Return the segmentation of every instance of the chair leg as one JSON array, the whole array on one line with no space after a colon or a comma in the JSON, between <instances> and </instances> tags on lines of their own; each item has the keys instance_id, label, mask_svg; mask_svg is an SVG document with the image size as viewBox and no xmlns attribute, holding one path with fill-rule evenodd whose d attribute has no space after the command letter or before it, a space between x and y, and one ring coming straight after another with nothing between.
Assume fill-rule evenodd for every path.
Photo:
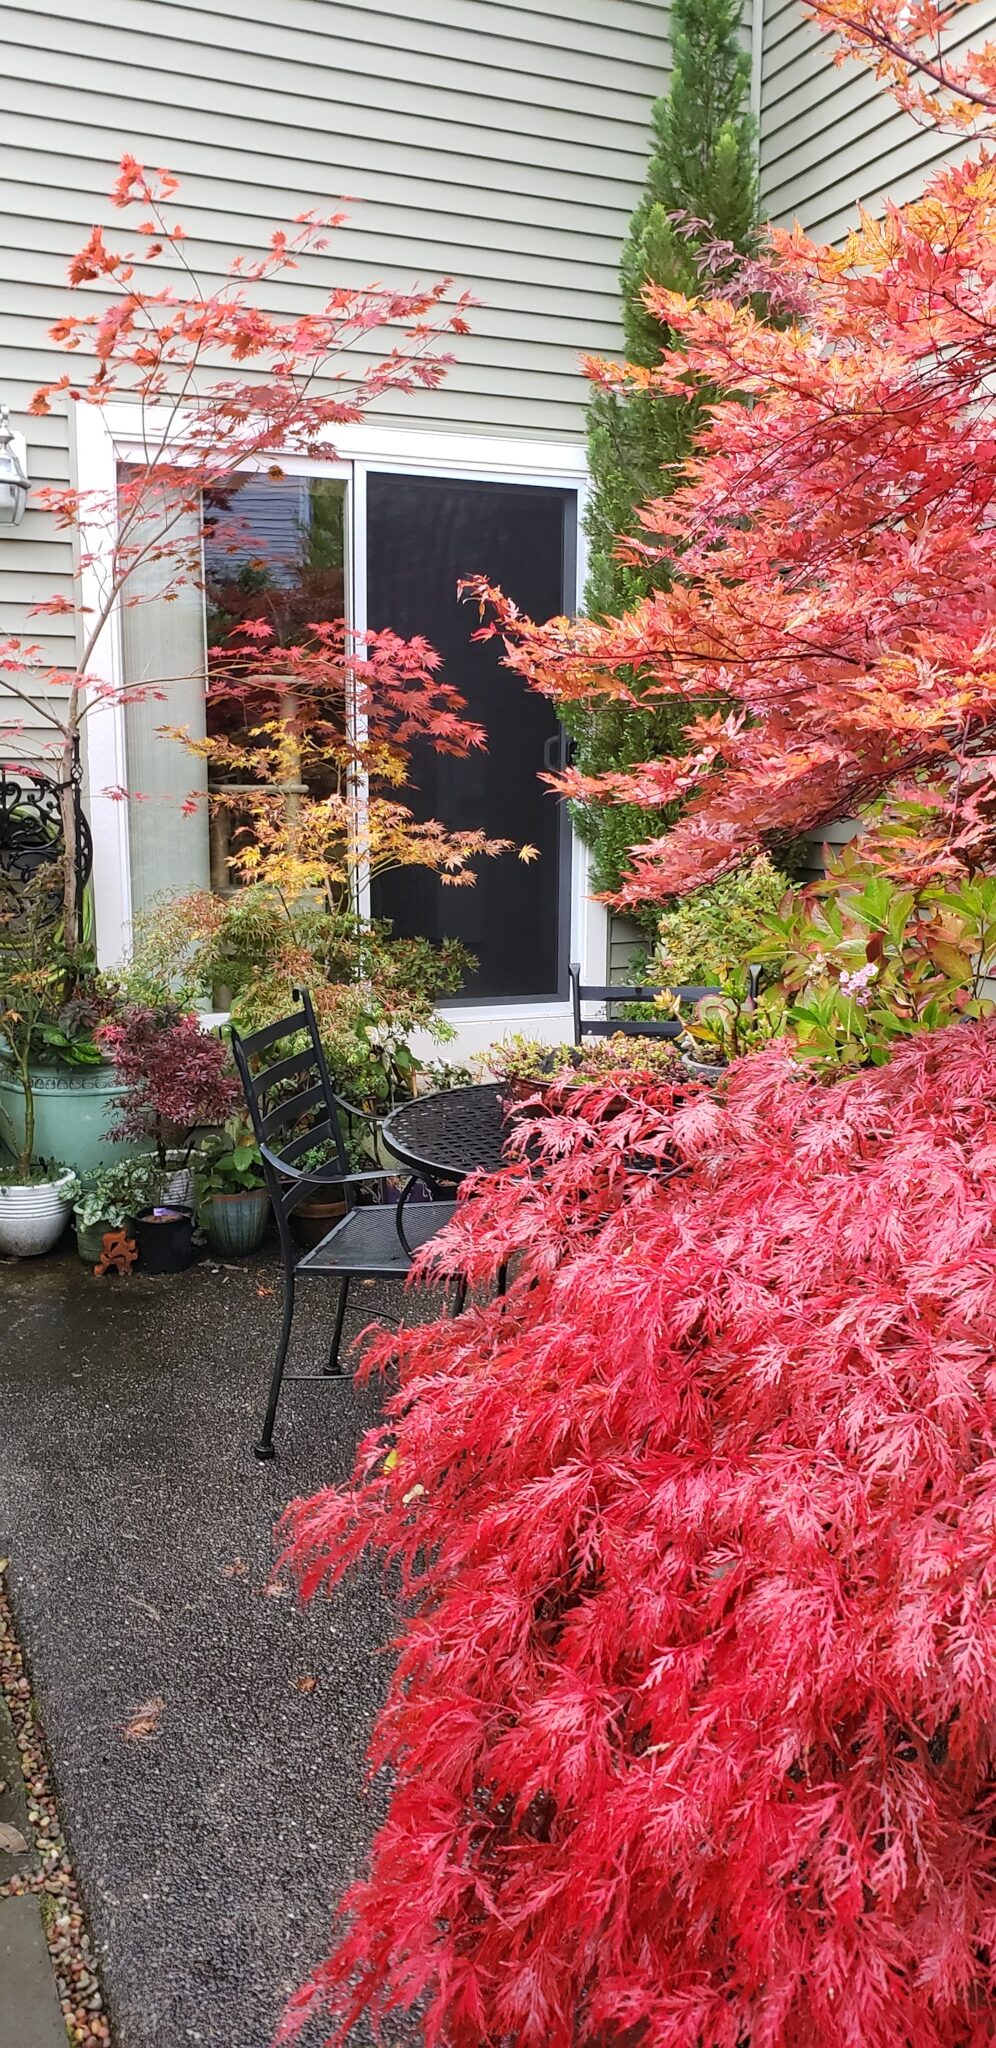
<instances>
[{"instance_id":1,"label":"chair leg","mask_svg":"<svg viewBox=\"0 0 996 2048\"><path fill-rule=\"evenodd\" d=\"M261 1437L254 1447L255 1457L261 1461L273 1460L275 1453L272 1440L272 1435L280 1394L286 1356L288 1349L294 1310L295 1292L293 1269L285 1273L283 1312L281 1328L275 1360L271 1377L267 1409Z\"/></svg>"},{"instance_id":2,"label":"chair leg","mask_svg":"<svg viewBox=\"0 0 996 2048\"><path fill-rule=\"evenodd\" d=\"M452 1312L454 1318L462 1312L465 1304L467 1292L467 1280L465 1274L460 1274L456 1280L454 1290Z\"/></svg>"},{"instance_id":3,"label":"chair leg","mask_svg":"<svg viewBox=\"0 0 996 2048\"><path fill-rule=\"evenodd\" d=\"M332 1341L328 1362L323 1369L324 1373L329 1376L342 1374L343 1369L340 1363L340 1347L346 1310L350 1275L344 1273L340 1282L340 1290Z\"/></svg>"},{"instance_id":4,"label":"chair leg","mask_svg":"<svg viewBox=\"0 0 996 2048\"><path fill-rule=\"evenodd\" d=\"M498 1270L496 1286L496 1294L500 1297L504 1296L507 1290L508 1267L507 1262L503 1262Z\"/></svg>"}]
</instances>

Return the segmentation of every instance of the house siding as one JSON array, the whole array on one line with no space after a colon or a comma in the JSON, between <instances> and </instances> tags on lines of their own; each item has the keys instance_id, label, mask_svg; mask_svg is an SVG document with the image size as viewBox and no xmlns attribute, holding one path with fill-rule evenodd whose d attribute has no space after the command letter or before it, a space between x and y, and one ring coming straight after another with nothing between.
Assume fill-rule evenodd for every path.
<instances>
[{"instance_id":1,"label":"house siding","mask_svg":"<svg viewBox=\"0 0 996 2048\"><path fill-rule=\"evenodd\" d=\"M109 218L107 195L123 148L154 166L167 164L182 181L177 203L198 273L208 284L221 281L233 249L265 249L272 226L307 208L348 212L321 274L354 285L380 279L403 287L449 275L480 302L443 388L381 406L377 417L424 428L577 442L583 435L582 349L618 350L616 274L621 237L644 175L651 101L667 84L667 10L663 0L414 0L403 12L388 1L250 0L234 11L229 0L77 0L63 11L25 1L0 13L0 72L7 86L0 168L0 393L18 416L38 382L66 367L46 338L54 315L66 304L66 265L95 220ZM0 543L0 633L31 631L31 603L72 589L72 553L39 510L30 510L16 536ZM30 475L35 483L69 481L73 466L72 420L60 413L28 426ZM273 289L269 303L288 309L317 289L318 269L309 264ZM72 622L43 621L38 637L53 663L72 657Z\"/></svg>"},{"instance_id":2,"label":"house siding","mask_svg":"<svg viewBox=\"0 0 996 2048\"><path fill-rule=\"evenodd\" d=\"M899 203L917 197L931 168L950 154L963 155L965 143L920 126L894 105L867 67L850 61L840 67L833 64L834 36L818 31L797 0L764 0L760 95L760 174L762 211L767 218L786 226L797 220L817 241L836 242L855 224L859 205L880 213L886 195ZM962 46L988 39L996 22L996 0L983 0L962 17Z\"/></svg>"},{"instance_id":3,"label":"house siding","mask_svg":"<svg viewBox=\"0 0 996 2048\"><path fill-rule=\"evenodd\" d=\"M262 249L274 222L343 202L349 217L329 259L338 277L356 285L379 277L404 285L450 275L481 302L445 387L404 404L403 418L468 431L576 440L582 433L581 350L617 348L616 273L621 236L644 174L651 98L666 84L666 10L659 0L546 0L542 6L419 0L405 13L372 0L360 8L333 0L286 0L276 21L270 0L251 0L235 19L229 1L75 0L71 13L26 5L4 7L0 56L8 87L0 181L0 377L16 401L38 380L49 353L46 336L70 256L96 218L107 217L106 194L122 149L175 170L195 268L208 281L220 280L232 248ZM282 288L284 304L301 301L308 268Z\"/></svg>"}]
</instances>

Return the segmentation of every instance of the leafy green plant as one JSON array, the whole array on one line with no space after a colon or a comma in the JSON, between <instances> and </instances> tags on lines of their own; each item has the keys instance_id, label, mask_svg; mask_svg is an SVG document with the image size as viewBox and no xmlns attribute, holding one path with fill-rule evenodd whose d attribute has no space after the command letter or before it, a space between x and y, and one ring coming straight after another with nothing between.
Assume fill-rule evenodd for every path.
<instances>
[{"instance_id":1,"label":"leafy green plant","mask_svg":"<svg viewBox=\"0 0 996 2048\"><path fill-rule=\"evenodd\" d=\"M90 1228L102 1222L115 1229L124 1228L136 1213L152 1205L162 1194L164 1171L155 1154L150 1153L117 1160L106 1167L86 1176L74 1176L66 1193L77 1220L83 1227Z\"/></svg>"},{"instance_id":2,"label":"leafy green plant","mask_svg":"<svg viewBox=\"0 0 996 2048\"><path fill-rule=\"evenodd\" d=\"M950 886L901 887L880 872L863 870L859 845L832 861L825 879L802 891L765 919L769 935L753 952L758 961L777 961L788 1000L787 1016L799 1059L835 1070L885 1063L903 1038L966 1018L993 1015L996 1005L986 987L996 956L996 878L979 876Z\"/></svg>"},{"instance_id":3,"label":"leafy green plant","mask_svg":"<svg viewBox=\"0 0 996 2048\"><path fill-rule=\"evenodd\" d=\"M417 1080L418 1093L447 1091L455 1088L473 1085L474 1075L470 1067L460 1063L440 1059L419 1062Z\"/></svg>"},{"instance_id":4,"label":"leafy green plant","mask_svg":"<svg viewBox=\"0 0 996 2048\"><path fill-rule=\"evenodd\" d=\"M193 1160L195 1195L198 1205L208 1202L212 1196L243 1193L262 1188L264 1181L261 1155L252 1130L241 1118L232 1118L221 1132L206 1139Z\"/></svg>"},{"instance_id":5,"label":"leafy green plant","mask_svg":"<svg viewBox=\"0 0 996 2048\"><path fill-rule=\"evenodd\" d=\"M750 973L745 967L731 971L721 982L718 995L703 998L689 1018L683 1018L684 1028L679 1044L690 1057L702 1063L719 1065L744 1056L786 1035L791 1010L784 993L777 985L753 994Z\"/></svg>"},{"instance_id":6,"label":"leafy green plant","mask_svg":"<svg viewBox=\"0 0 996 2048\"><path fill-rule=\"evenodd\" d=\"M792 884L768 854L761 854L742 869L681 900L660 916L655 945L646 966L645 979L651 983L704 985L723 983L733 970L741 966L770 935L769 915L777 912ZM771 956L768 975L777 973L777 958Z\"/></svg>"}]
</instances>

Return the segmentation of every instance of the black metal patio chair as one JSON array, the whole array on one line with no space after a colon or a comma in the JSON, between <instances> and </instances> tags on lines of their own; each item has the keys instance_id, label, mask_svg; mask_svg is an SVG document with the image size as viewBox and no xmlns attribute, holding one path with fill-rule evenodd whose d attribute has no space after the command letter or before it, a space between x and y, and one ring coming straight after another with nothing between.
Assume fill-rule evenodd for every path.
<instances>
[{"instance_id":1,"label":"black metal patio chair","mask_svg":"<svg viewBox=\"0 0 996 2048\"><path fill-rule=\"evenodd\" d=\"M607 1013L619 1005L649 1004L664 994L674 997L679 1004L691 1007L706 997L721 994L719 987L704 985L589 985L580 983L580 964L571 962L568 970L571 996L575 1045L581 1045L584 1036L608 1037L618 1034L674 1040L680 1036L684 1027L678 1016L670 1016L644 1020L613 1017ZM582 1014L582 1006L586 1002L605 1006L607 1014L593 1018Z\"/></svg>"},{"instance_id":2,"label":"black metal patio chair","mask_svg":"<svg viewBox=\"0 0 996 2048\"><path fill-rule=\"evenodd\" d=\"M258 1031L243 1035L233 1028L231 1042L279 1231L284 1281L283 1313L263 1429L254 1454L263 1461L275 1456L272 1437L291 1332L297 1280L338 1280L339 1290L329 1359L321 1373L294 1373L295 1381L341 1376L340 1349L350 1280L354 1277L403 1278L411 1264L409 1253L431 1238L453 1214L455 1203L435 1201L412 1207L406 1221L406 1243L401 1242L394 1205L360 1202L360 1194L393 1177L386 1167L357 1171L351 1167L348 1140L356 1122L378 1127L378 1119L346 1102L333 1088L309 992L294 990L299 1009ZM347 1211L315 1248L301 1252L289 1227L292 1213L310 1189L331 1183L342 1188ZM318 1149L327 1155L319 1164L303 1167L296 1163ZM284 1053L263 1067L259 1059L284 1043Z\"/></svg>"}]
</instances>

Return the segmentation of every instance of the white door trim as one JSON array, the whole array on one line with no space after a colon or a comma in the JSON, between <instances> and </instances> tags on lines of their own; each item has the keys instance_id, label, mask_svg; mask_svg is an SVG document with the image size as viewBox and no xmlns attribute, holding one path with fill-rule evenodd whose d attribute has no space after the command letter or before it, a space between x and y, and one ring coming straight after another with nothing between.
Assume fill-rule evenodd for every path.
<instances>
[{"instance_id":1,"label":"white door trim","mask_svg":"<svg viewBox=\"0 0 996 2048\"><path fill-rule=\"evenodd\" d=\"M586 571L584 516L588 493L585 450L577 444L386 427L364 422L329 435L328 458L281 457L288 474L343 475L350 486L347 502L349 581L352 619L360 631L367 625L366 531L366 477L372 470L573 489L577 496L576 588L580 599ZM127 955L132 920L128 805L112 792L124 790L127 777L123 707L112 699L93 703L86 717L86 752L94 842L94 894L99 964L110 967ZM142 453L138 408L117 402L100 409L81 403L74 408L80 490L113 491L117 464ZM570 953L589 978L601 979L607 970L608 916L587 894L587 854L576 834L572 834ZM568 1003L459 1005L449 1013L452 1024L495 1022L514 1029L516 1018L568 1022ZM92 671L115 691L122 682L120 616L112 616L98 645ZM90 604L101 585L99 560L84 574L83 601Z\"/></svg>"}]
</instances>

